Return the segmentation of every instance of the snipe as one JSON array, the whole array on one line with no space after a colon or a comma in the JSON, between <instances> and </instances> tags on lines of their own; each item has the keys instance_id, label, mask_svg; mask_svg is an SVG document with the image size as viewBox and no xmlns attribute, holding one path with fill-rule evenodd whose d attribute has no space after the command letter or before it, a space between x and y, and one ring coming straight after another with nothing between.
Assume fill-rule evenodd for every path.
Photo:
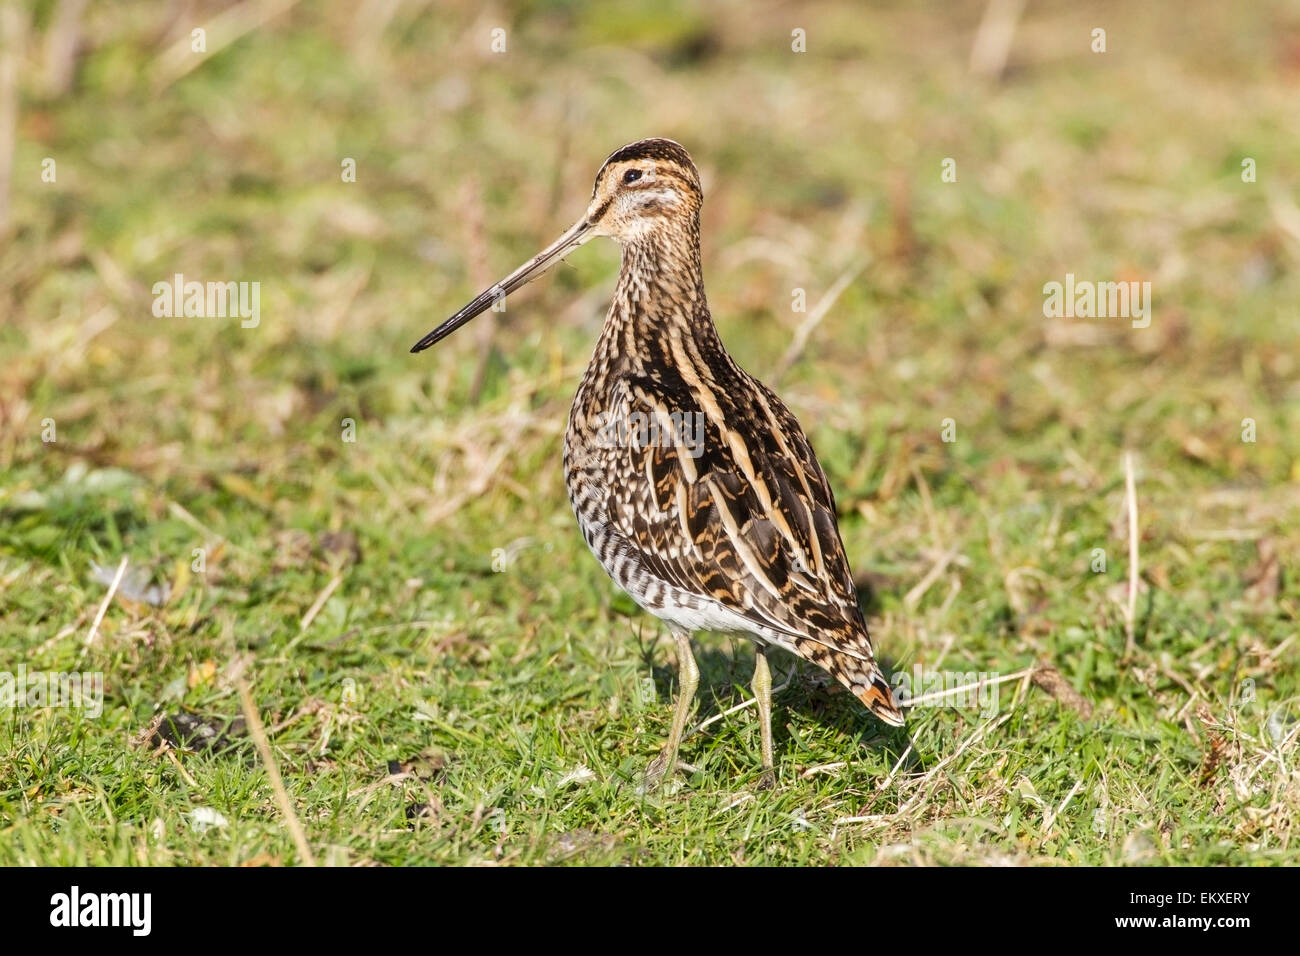
<instances>
[{"instance_id":1,"label":"snipe","mask_svg":"<svg viewBox=\"0 0 1300 956\"><path fill-rule=\"evenodd\" d=\"M699 682L689 637L695 629L745 633L756 642L756 664L752 685L759 707L764 785L773 782L769 648L785 649L828 670L886 724L902 725L904 719L875 658L838 530L832 490L795 417L771 390L736 366L719 339L705 299L699 243L700 178L687 150L669 139L645 139L616 150L600 168L586 215L546 249L472 301L411 348L417 353L452 333L592 238L607 235L622 244L621 269L610 310L572 408L564 444L564 464L570 500L587 543L613 580L641 606L666 622L678 648L679 692L668 743L646 773L650 786L677 767L677 752Z\"/></svg>"}]
</instances>

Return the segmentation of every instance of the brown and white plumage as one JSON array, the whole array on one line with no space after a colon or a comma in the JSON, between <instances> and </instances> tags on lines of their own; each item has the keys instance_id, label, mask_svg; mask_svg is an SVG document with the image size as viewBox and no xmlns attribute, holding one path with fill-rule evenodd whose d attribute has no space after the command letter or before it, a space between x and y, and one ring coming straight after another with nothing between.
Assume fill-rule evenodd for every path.
<instances>
[{"instance_id":1,"label":"brown and white plumage","mask_svg":"<svg viewBox=\"0 0 1300 956\"><path fill-rule=\"evenodd\" d=\"M773 392L737 366L720 342L705 299L699 249L699 213L702 197L698 174L685 149L670 140L650 139L627 145L607 158L597 177L587 215L542 254L484 293L419 343L416 352L444 336L593 236L610 235L623 245L623 259L611 308L572 408L564 449L566 480L575 513L590 548L617 584L648 610L668 623L678 641L679 657L690 658L689 633L701 629L747 633L759 647L755 684L764 725L764 764L770 767L770 683L764 651L769 645L785 649L828 670L882 721L899 726L904 720L875 659L839 533L832 490L798 421ZM679 701L670 742L657 773L672 769L690 700ZM682 697L694 696L694 659L682 662Z\"/></svg>"}]
</instances>

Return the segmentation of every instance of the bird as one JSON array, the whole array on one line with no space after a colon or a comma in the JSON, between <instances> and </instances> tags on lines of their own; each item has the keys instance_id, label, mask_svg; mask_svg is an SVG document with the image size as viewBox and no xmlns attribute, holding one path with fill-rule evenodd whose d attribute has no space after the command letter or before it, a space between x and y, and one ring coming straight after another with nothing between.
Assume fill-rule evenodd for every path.
<instances>
[{"instance_id":1,"label":"bird","mask_svg":"<svg viewBox=\"0 0 1300 956\"><path fill-rule=\"evenodd\" d=\"M705 297L700 240L701 177L686 148L671 139L649 137L612 151L597 173L588 209L576 223L522 266L485 290L411 347L419 353L445 338L595 237L610 237L621 245L620 268L611 304L571 408L562 451L569 500L587 544L613 581L644 609L664 621L677 649L678 689L668 741L646 770L643 784L652 789L679 769L678 755L700 679L691 639L697 630L745 635L755 643L755 666L750 686L757 703L761 742L761 789L775 785L770 650L785 650L828 671L885 725L904 726L904 716L875 657L838 527L833 491L798 420L776 393L739 367L721 341Z\"/></svg>"}]
</instances>

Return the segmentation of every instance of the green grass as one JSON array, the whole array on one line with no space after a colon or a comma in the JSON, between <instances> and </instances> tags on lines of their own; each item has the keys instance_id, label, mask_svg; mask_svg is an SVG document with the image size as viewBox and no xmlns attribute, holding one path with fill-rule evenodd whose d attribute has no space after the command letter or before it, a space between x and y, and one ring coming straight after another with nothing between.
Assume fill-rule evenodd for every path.
<instances>
[{"instance_id":1,"label":"green grass","mask_svg":"<svg viewBox=\"0 0 1300 956\"><path fill-rule=\"evenodd\" d=\"M49 98L30 69L17 131L12 235L0 263L0 671L102 671L103 714L51 707L0 709L0 864L291 864L299 859L253 742L237 733L228 749L166 752L148 740L158 718L187 712L223 724L241 713L231 674L243 663L293 805L318 860L335 863L842 864L1294 864L1300 595L1300 235L1296 235L1295 12L1279 2L1231 10L1206 2L1178 21L1125 4L1030 6L1001 85L972 82L966 63L982 4L861 14L850 3L768 9L518 4L490 23L470 11L403 8L373 41L342 7L304 2L159 91L154 86L162 25L151 3L92 7L76 87ZM662 134L686 143L705 175L705 275L721 334L743 366L767 380L803 316L789 311L795 287L814 305L844 271L869 258L778 386L809 432L838 498L841 528L880 652L891 668L1011 673L1048 664L1093 706L1089 716L1024 680L1003 683L995 719L963 707L916 708L905 731L884 728L807 666L776 697L777 789L758 791L758 733L751 709L728 715L687 740L681 757L697 770L657 795L638 793L639 776L666 736L673 688L671 645L659 625L616 591L584 546L566 502L559 460L563 424L617 271L617 248L595 243L512 301L486 354L471 330L418 357L405 350L442 318L566 227L583 209L598 162L620 143ZM1042 286L1065 277L1152 280L1154 321L1044 319ZM194 280L259 280L262 321L153 317L151 286L179 272ZM743 642L701 635L702 720L745 700L753 654ZM1124 658L1127 545L1122 455L1136 451L1142 574L1134 655ZM172 591L164 607L116 598L86 643L108 589L91 572L122 560ZM198 833L187 814L202 805L228 824ZM508 53L489 54L487 30L507 28ZM1087 50L1095 25L1107 27L1110 53ZM808 30L808 53L790 53L792 28ZM1257 159L1258 182L1240 182L1241 157ZM39 181L42 158L57 159L57 183ZM957 159L958 182L940 182L942 158ZM36 4L33 30L42 35L53 5ZM340 181L342 158L357 159L357 183Z\"/></svg>"}]
</instances>

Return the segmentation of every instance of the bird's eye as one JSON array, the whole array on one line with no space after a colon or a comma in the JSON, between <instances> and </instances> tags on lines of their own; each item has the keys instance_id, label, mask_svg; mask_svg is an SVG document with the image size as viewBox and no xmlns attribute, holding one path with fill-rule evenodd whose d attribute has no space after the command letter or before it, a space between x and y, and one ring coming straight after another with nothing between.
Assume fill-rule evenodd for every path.
<instances>
[{"instance_id":1,"label":"bird's eye","mask_svg":"<svg viewBox=\"0 0 1300 956\"><path fill-rule=\"evenodd\" d=\"M639 180L642 176L641 170L633 168L626 171L622 180L624 184L630 184Z\"/></svg>"}]
</instances>

